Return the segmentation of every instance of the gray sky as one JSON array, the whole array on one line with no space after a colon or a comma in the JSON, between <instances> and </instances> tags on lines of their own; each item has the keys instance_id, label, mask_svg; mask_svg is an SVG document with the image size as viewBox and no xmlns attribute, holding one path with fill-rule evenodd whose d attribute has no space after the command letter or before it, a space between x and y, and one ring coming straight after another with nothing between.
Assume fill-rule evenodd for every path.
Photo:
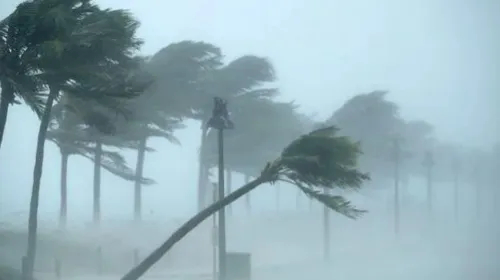
<instances>
[{"instance_id":1,"label":"gray sky","mask_svg":"<svg viewBox=\"0 0 500 280\"><path fill-rule=\"evenodd\" d=\"M297 101L305 111L325 118L354 94L380 89L391 90L390 98L400 104L403 115L409 118L421 118L433 123L442 139L479 145L490 144L499 139L498 125L494 124L495 111L500 107L500 34L497 29L500 24L500 0L361 0L357 1L319 0L312 1L216 0L155 1L151 0L100 0L101 5L132 10L142 23L139 35L146 40L143 51L149 55L172 42L186 39L204 40L220 46L229 59L245 54L255 54L269 57L276 67L284 99ZM146 175L158 181L159 185L146 191L145 199L151 199L151 212L164 206L166 201L188 211L193 205L196 176L196 150L199 144L199 126L193 123L189 129L178 133L183 143L182 147L174 147L159 140L152 141L159 152L148 156ZM0 151L1 205L10 209L25 209L29 192L38 122L27 109L16 107L9 116L5 140ZM70 208L85 208L90 204L91 165L83 160L75 158L70 163L70 187L75 189L70 195ZM59 156L52 143L47 145L42 195L51 196L42 203L46 214L54 218L58 205ZM131 215L132 185L105 174L103 181L105 199L112 201L114 211L103 203L104 211L123 212L120 207L127 207L126 215ZM0 16L5 16L15 6L3 0L0 6ZM124 191L123 199L112 199L113 187ZM86 208L82 216L90 217L90 208ZM130 154L131 164L135 165L134 155Z\"/></svg>"}]
</instances>

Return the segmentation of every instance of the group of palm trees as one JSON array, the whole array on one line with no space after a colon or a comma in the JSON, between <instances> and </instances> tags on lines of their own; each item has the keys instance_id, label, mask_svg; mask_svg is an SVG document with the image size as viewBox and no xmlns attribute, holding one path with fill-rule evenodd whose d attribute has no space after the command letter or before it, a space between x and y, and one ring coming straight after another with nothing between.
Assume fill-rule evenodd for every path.
<instances>
[{"instance_id":1,"label":"group of palm trees","mask_svg":"<svg viewBox=\"0 0 500 280\"><path fill-rule=\"evenodd\" d=\"M141 220L141 186L155 183L142 175L147 152L154 151L147 143L151 137L160 137L176 145L175 131L184 127L185 119L199 120L201 142L199 163L198 202L200 212L125 279L136 279L192 228L218 210L262 184L281 181L293 184L302 192L340 213L353 218L362 214L339 194L323 192L322 188L358 189L369 177L358 170L359 166L377 176L387 177L390 169L391 140L400 137L413 152L427 149L431 146L432 126L422 121L405 121L400 118L397 105L385 99L387 93L379 91L358 95L348 101L327 120L317 121L301 113L293 102L278 102L279 90L273 86L276 76L272 64L265 58L248 54L227 63L220 48L207 42L184 41L168 45L150 57L139 56L139 51L143 42L135 34L140 23L126 10L101 8L92 0L30 0L22 3L8 16L0 22L0 146L3 137L11 104L23 104L28 106L40 117L30 207L28 249L23 268L27 279L32 276L35 256L38 203L43 166L45 141L49 140L58 146L61 158L60 223L63 228L68 219L67 182L69 158L78 154L94 162L93 203L93 220L97 225L100 220L101 168L135 184L134 219ZM226 132L226 173L229 178L234 171L245 175L247 184L217 203L209 205L207 190L211 170L217 164L216 134L204 125L211 115L212 99L217 96L229 101L232 121L242 128ZM133 149L137 151L137 166L131 169L118 149ZM350 142L351 137L362 144Z\"/></svg>"},{"instance_id":2,"label":"group of palm trees","mask_svg":"<svg viewBox=\"0 0 500 280\"><path fill-rule=\"evenodd\" d=\"M22 3L8 16L0 22L0 144L8 119L8 110L12 104L24 104L30 106L40 119L36 149L29 217L27 254L23 259L23 274L25 279L32 279L36 252L37 221L39 197L43 167L45 141L50 140L59 147L61 158L61 195L60 222L63 227L67 220L67 185L66 180L70 155L81 155L94 161L94 197L93 218L97 224L100 219L100 180L102 168L127 180L135 181L135 218L141 219L141 185L154 183L142 175L146 152L153 150L146 145L149 137L161 137L173 143L179 142L174 135L175 130L183 127L184 119L198 120L203 124L210 114L212 97L218 96L230 101L233 120L246 129L244 133L227 133L228 173L238 171L255 177L246 192L264 183L288 180L335 210L355 218L358 210L345 203L341 197L327 197L317 194L313 187L331 187L336 184L357 188L369 177L357 170L358 147L347 138L337 137L334 129L326 127L312 134L305 134L282 151L284 146L310 127L307 118L297 112L295 104L276 101L278 90L269 85L275 78L274 70L268 59L250 55L226 63L219 47L204 42L186 41L170 44L149 58L137 55L143 41L135 36L139 23L128 11L116 9L102 9L92 0L30 0ZM214 163L212 146L213 134L202 124L200 158L200 207L205 205L203 197L210 169ZM133 171L115 148L137 149L137 167ZM198 223L231 200L219 201L219 206L206 209ZM349 150L341 157L331 152L335 148L344 148ZM330 168L341 168L344 173L332 178ZM253 149L243 154L241 147L250 141ZM316 143L323 146L321 150L316 149Z\"/></svg>"}]
</instances>

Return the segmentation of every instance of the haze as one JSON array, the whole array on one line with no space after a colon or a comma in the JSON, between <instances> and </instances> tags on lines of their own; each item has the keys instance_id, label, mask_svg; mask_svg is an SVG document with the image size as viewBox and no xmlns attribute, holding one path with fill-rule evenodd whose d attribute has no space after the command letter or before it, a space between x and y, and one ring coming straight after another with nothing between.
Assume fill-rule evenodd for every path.
<instances>
[{"instance_id":1,"label":"haze","mask_svg":"<svg viewBox=\"0 0 500 280\"><path fill-rule=\"evenodd\" d=\"M204 0L168 1L99 0L99 5L130 9L142 23L139 36L145 39L144 54L152 54L170 43L187 39L208 41L221 47L229 60L246 53L269 57L276 68L283 100L295 100L305 114L315 114L315 119L326 119L349 98L357 94L377 90L389 90L389 99L398 103L405 119L422 119L434 124L439 139L468 146L489 147L500 140L500 31L500 0L408 0L316 1L276 0L208 1ZM253 252L254 280L266 279L287 280L328 279L477 279L494 280L499 278L498 225L489 224L495 213L490 202L485 218L478 222L464 205L461 221L455 224L451 214L452 208L447 196L452 183L443 183L436 186L436 228L429 234L419 207L425 202L424 178L412 178L404 200L402 238L395 239L392 227L391 190L387 189L349 196L359 207L370 211L366 217L354 222L332 213L332 255L329 264L322 261L321 208L318 204L309 210L306 202L297 210L295 206L295 189L281 188L280 210L275 207L275 188L265 186L253 196L254 211L249 218L240 202L229 221L229 250ZM122 252L136 248L148 253L179 223L195 212L200 123L190 121L187 128L177 133L182 145L175 146L162 139L154 139L149 142L158 152L148 154L144 173L158 184L144 188L143 199L144 227L132 229L128 227L132 218L133 185L103 172L102 185L103 227L100 232L88 230L92 212L92 163L79 157L71 158L69 182L69 225L80 244L102 245L117 261L112 264L124 271L132 264ZM16 106L10 112L0 158L0 212L4 223L20 228L26 224L37 130L39 122L27 107ZM58 217L60 162L59 152L53 143L47 141L39 218L42 233L54 231ZM209 225L205 225L187 238L165 261L165 266L179 268L183 271L210 271L211 263ZM20 1L1 0L0 17L6 16ZM472 204L472 188L464 186L462 205ZM135 152L126 152L131 167L135 165ZM243 177L236 176L234 186L242 185ZM124 246L110 245L117 240Z\"/></svg>"}]
</instances>

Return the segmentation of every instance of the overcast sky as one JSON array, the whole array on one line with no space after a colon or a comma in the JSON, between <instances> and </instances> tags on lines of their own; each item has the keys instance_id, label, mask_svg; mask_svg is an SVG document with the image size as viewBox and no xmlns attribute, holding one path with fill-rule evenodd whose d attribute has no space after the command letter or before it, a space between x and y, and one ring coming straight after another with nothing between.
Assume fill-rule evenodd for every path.
<instances>
[{"instance_id":1,"label":"overcast sky","mask_svg":"<svg viewBox=\"0 0 500 280\"><path fill-rule=\"evenodd\" d=\"M296 100L304 112L317 113L318 117L326 118L348 98L358 93L381 89L390 91L390 98L400 104L404 116L411 119L420 118L435 124L440 139L477 145L489 145L499 139L498 125L493 121L498 115L500 88L500 0L367 0L349 1L327 0L304 1L294 0L232 0L187 0L183 1L137 0L99 0L103 6L130 9L142 23L139 33L145 40L144 53L151 54L170 43L186 39L207 41L220 46L229 59L246 54L266 56L273 62L277 70L283 99ZM179 133L183 147L174 147L159 140L151 141L160 152L148 155L146 174L160 183L146 192L145 197L153 212L165 205L165 201L187 210L193 206L196 177L196 151L199 144L199 125L193 124L188 129ZM32 171L38 120L25 108L17 107L10 111L4 142L0 151L0 208L21 210L25 209L32 180ZM90 218L90 203L91 165L82 159L75 158L70 161L70 216L73 211ZM48 198L42 201L46 216L58 209L59 158L57 150L48 142L42 194ZM126 215L131 215L132 185L105 174L103 181L105 199L111 201L103 203L103 211L118 213L125 212L119 207L126 207ZM2 0L0 4L0 16L6 16L19 1ZM116 187L124 191L123 199L112 199ZM130 153L131 164L135 165L134 154Z\"/></svg>"}]
</instances>

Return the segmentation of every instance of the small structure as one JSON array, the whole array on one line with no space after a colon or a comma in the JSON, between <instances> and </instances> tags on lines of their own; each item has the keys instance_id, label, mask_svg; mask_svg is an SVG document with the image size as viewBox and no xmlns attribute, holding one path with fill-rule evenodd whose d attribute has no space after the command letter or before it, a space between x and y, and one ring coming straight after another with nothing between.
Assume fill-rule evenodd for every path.
<instances>
[{"instance_id":1,"label":"small structure","mask_svg":"<svg viewBox=\"0 0 500 280\"><path fill-rule=\"evenodd\" d=\"M251 280L251 254L243 252L227 252L226 255L227 266L226 275L227 279L234 280Z\"/></svg>"}]
</instances>

